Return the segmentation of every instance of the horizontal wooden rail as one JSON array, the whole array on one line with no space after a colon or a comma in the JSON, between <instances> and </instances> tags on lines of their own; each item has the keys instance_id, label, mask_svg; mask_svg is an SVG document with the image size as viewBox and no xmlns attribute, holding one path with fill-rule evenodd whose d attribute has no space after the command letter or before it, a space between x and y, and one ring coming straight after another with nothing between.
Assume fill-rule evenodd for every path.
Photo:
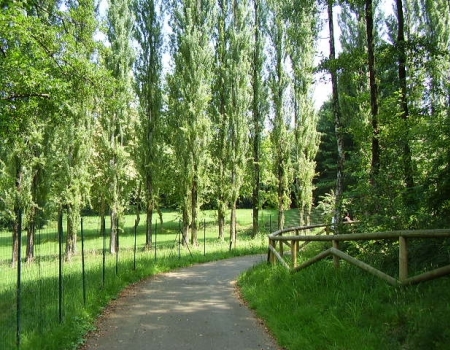
<instances>
[{"instance_id":1,"label":"horizontal wooden rail","mask_svg":"<svg viewBox=\"0 0 450 350\"><path fill-rule=\"evenodd\" d=\"M299 235L301 231L324 227L326 231L331 225L310 225L312 226L297 227L280 230L268 235L269 239L269 252L268 261L274 264L277 260L284 266L294 272L299 271L329 256L333 256L336 267L339 267L339 259L346 261L382 279L392 285L406 285L415 284L444 276L450 274L450 265L438 268L413 277L408 277L408 239L427 238L441 238L450 237L450 229L420 230L405 230L381 232L328 235ZM395 239L399 241L399 275L398 279L388 275L361 261L347 254L339 249L339 242L348 241L359 241L364 240L369 241L380 240ZM311 259L298 266L297 264L299 247L299 242L314 242L312 241L332 242L332 248L326 250L320 253ZM290 267L283 257L283 244L290 244L292 261ZM295 232L295 235L286 236L283 234ZM278 241L280 248L280 253L276 249Z\"/></svg>"}]
</instances>

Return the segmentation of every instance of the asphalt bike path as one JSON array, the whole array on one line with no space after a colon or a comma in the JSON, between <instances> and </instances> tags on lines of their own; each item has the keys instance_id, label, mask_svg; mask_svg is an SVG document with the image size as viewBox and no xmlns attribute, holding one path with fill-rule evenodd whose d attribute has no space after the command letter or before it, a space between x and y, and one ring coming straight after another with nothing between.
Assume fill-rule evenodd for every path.
<instances>
[{"instance_id":1,"label":"asphalt bike path","mask_svg":"<svg viewBox=\"0 0 450 350\"><path fill-rule=\"evenodd\" d=\"M256 255L234 258L197 265L154 276L129 288L116 300L111 303L99 320L96 331L89 336L83 349L128 350L158 349L171 350L276 350L280 348L266 330L263 325L238 297L235 285L237 277L243 272L255 265L266 261L266 256Z\"/></svg>"}]
</instances>

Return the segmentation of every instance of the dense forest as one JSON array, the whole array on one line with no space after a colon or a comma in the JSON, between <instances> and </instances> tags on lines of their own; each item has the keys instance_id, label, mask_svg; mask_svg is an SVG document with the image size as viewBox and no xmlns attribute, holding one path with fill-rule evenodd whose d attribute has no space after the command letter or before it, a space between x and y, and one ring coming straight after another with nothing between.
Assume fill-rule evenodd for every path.
<instances>
[{"instance_id":1,"label":"dense forest","mask_svg":"<svg viewBox=\"0 0 450 350\"><path fill-rule=\"evenodd\" d=\"M67 221L66 255L75 253L80 213L88 208L104 218L111 218L110 252L116 253L119 220L130 208L147 214L147 246L152 246L152 214L165 207L179 210L183 235L196 244L199 212L203 208L217 210L218 236L236 244L236 209L244 205L253 207L253 235L259 233L259 210L265 206L278 209L278 228L285 225L283 213L290 208L298 208L300 224L308 224L311 211L317 207L324 215L324 222L341 221L347 211L368 230L384 230L447 227L450 218L450 1L444 0L238 0L38 0L0 0L0 224L13 232L12 262L17 262L20 229L27 228L27 259L33 260L35 229L46 220L64 216ZM317 94L328 95L320 109L314 107ZM332 89L323 90L324 80Z\"/></svg>"}]
</instances>

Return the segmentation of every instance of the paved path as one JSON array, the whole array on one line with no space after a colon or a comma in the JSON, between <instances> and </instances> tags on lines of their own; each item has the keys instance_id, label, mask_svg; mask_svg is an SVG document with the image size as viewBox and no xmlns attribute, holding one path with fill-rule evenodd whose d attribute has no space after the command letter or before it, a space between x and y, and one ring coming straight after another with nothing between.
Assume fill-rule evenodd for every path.
<instances>
[{"instance_id":1,"label":"paved path","mask_svg":"<svg viewBox=\"0 0 450 350\"><path fill-rule=\"evenodd\" d=\"M100 320L97 331L90 336L84 349L108 349L139 350L143 349L186 350L274 350L279 348L275 341L269 336L262 325L248 308L240 301L235 292L235 282L238 275L255 264L265 261L265 255L240 257L198 265L155 276L130 288L122 297L112 303Z\"/></svg>"}]
</instances>

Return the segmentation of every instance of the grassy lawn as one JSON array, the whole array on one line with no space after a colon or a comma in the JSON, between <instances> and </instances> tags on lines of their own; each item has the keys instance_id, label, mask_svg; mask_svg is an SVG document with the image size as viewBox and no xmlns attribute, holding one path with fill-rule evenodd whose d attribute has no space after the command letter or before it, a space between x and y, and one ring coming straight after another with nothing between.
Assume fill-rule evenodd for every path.
<instances>
[{"instance_id":1,"label":"grassy lawn","mask_svg":"<svg viewBox=\"0 0 450 350\"><path fill-rule=\"evenodd\" d=\"M98 217L87 217L83 218L84 236L85 268L86 274L83 282L81 246L81 234L78 235L78 252L71 261L62 261L62 279L59 278L58 237L55 223L51 222L37 233L36 240L35 261L30 264L23 262L21 266L21 276L19 325L21 349L77 349L82 342L85 335L92 327L96 318L109 301L117 297L123 288L146 277L173 269L199 263L240 255L267 252L267 239L265 234L269 233L271 217L274 213L266 210L261 216L261 228L267 230L253 239L250 237L252 220L251 210L238 210L238 239L237 248L230 251L227 230L225 241L217 240L218 229L215 223L215 212L203 210L198 235L199 246L179 246L179 218L175 212L163 212L163 225L158 221L153 239L154 244L151 250L145 250L145 216L142 214L136 237L134 233L135 216L129 214L120 224L122 229L119 240L120 251L118 255L102 254L109 249L109 237L104 238L100 236L100 222ZM10 266L11 252L11 232L0 232L0 310L0 349L16 349L17 313L17 269ZM22 239L22 256L25 256L25 237ZM155 214L154 223L159 218Z\"/></svg>"},{"instance_id":2,"label":"grassy lawn","mask_svg":"<svg viewBox=\"0 0 450 350\"><path fill-rule=\"evenodd\" d=\"M203 211L198 234L199 246L179 246L179 218L175 212L163 212L163 226L158 222L156 229L156 242L150 251L145 249L145 216L142 216L135 239L134 228L135 215L126 216L121 226L119 255L103 254L103 247L109 248L109 241L100 236L99 218L95 217L84 217L85 275L83 294L83 284L80 234L78 242L78 252L72 261L62 263L63 275L59 280L58 239L54 222L38 232L36 239L36 259L32 264L22 263L20 318L21 349L77 349L105 306L127 286L151 275L194 264L241 255L267 252L267 234L276 227L276 211L265 211L261 216L261 227L264 231L254 239L250 238L252 218L250 210L240 210L238 216L238 248L230 251L227 231L225 241L218 241L214 211ZM335 270L331 259L322 261L292 275L280 266L259 265L243 274L239 281L243 296L259 316L264 319L281 346L288 350L343 349L348 350L373 349L426 350L450 349L450 278L443 278L411 287L394 287L342 261L340 270ZM0 309L0 349L15 349L17 325L17 269L10 268L11 232L0 232ZM324 248L322 244L310 244L301 259L306 259ZM287 221L295 225L295 210L287 214ZM25 253L25 238L21 252ZM60 304L60 290L63 296Z\"/></svg>"}]
</instances>

